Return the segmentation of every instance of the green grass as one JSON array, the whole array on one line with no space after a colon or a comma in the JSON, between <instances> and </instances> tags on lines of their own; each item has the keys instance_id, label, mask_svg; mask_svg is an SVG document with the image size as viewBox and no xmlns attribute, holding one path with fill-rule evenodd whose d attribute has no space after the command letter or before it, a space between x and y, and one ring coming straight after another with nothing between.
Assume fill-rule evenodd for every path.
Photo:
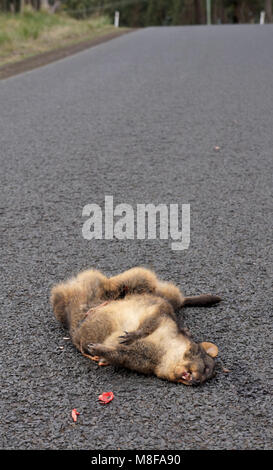
<instances>
[{"instance_id":1,"label":"green grass","mask_svg":"<svg viewBox=\"0 0 273 470\"><path fill-rule=\"evenodd\" d=\"M49 15L45 13L41 12L25 12L22 16L19 27L16 31L17 36L23 40L30 39L37 39L42 32L53 27L62 23L61 18L55 15Z\"/></svg>"},{"instance_id":2,"label":"green grass","mask_svg":"<svg viewBox=\"0 0 273 470\"><path fill-rule=\"evenodd\" d=\"M0 48L2 44L9 43L11 39L10 38L8 34L4 32L0 31Z\"/></svg>"},{"instance_id":3,"label":"green grass","mask_svg":"<svg viewBox=\"0 0 273 470\"><path fill-rule=\"evenodd\" d=\"M0 14L0 44L2 44L16 40L37 39L41 33L47 29L50 29L57 25L63 24L64 20L61 16L48 14L44 12L39 12L25 11L22 15L4 14Z\"/></svg>"},{"instance_id":4,"label":"green grass","mask_svg":"<svg viewBox=\"0 0 273 470\"><path fill-rule=\"evenodd\" d=\"M30 10L26 10L21 14L0 14L0 65L17 61L21 59L54 49L78 42L93 38L97 36L111 32L115 29L108 16L98 16L80 20L71 17L64 13L52 14L45 12L39 12Z\"/></svg>"}]
</instances>

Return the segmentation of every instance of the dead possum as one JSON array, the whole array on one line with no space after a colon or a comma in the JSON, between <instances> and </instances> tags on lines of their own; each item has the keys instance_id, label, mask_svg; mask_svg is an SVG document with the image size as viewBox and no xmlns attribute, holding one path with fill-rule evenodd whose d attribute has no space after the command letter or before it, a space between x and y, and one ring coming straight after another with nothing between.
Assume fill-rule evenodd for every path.
<instances>
[{"instance_id":1,"label":"dead possum","mask_svg":"<svg viewBox=\"0 0 273 470\"><path fill-rule=\"evenodd\" d=\"M72 279L54 286L51 292L51 302L55 316L69 331L74 345L86 356L102 365L112 364L128 368L144 374L154 374L159 378L190 385L200 384L214 375L214 358L218 353L217 346L209 342L195 343L187 331L179 327L175 311L184 306L207 306L220 302L220 297L209 294L186 298L174 284L159 280L154 272L137 266L116 276L108 278L100 272L92 269L82 272Z\"/></svg>"}]
</instances>

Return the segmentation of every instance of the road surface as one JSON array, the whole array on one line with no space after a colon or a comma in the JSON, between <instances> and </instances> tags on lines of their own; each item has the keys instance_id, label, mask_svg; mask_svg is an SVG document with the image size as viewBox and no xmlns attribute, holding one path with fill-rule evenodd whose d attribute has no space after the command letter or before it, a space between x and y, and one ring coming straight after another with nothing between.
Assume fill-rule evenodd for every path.
<instances>
[{"instance_id":1,"label":"road surface","mask_svg":"<svg viewBox=\"0 0 273 470\"><path fill-rule=\"evenodd\" d=\"M270 340L272 336L272 243L273 98L272 89L273 29L271 25L236 25L232 26L148 28L134 32L44 67L0 82L1 212L3 241L1 259L2 312L1 317L2 406L1 417L1 449L269 449L272 445L271 425L272 407L270 382L272 373ZM153 268L163 278L176 282L186 294L212 292L224 297L222 303L210 309L194 308L179 313L197 341L213 341L220 347L216 378L199 387L188 387L112 367L101 368L77 352L52 314L48 299L53 284L91 266L111 275L137 265ZM83 206L96 203L103 209L106 195L113 196L114 205L126 203L136 210L137 204L191 204L190 248L180 251L171 250L171 239L87 240L82 237ZM98 394L112 390L116 398L108 405L99 405ZM80 413L77 423L73 423L70 412L75 407Z\"/></svg>"}]
</instances>

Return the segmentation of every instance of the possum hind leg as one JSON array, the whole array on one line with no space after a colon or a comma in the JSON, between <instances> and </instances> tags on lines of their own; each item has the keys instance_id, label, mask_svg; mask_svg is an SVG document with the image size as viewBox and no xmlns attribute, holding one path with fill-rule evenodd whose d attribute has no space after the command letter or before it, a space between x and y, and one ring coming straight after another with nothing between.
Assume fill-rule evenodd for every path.
<instances>
[{"instance_id":1,"label":"possum hind leg","mask_svg":"<svg viewBox=\"0 0 273 470\"><path fill-rule=\"evenodd\" d=\"M183 306L184 301L184 297L180 290L177 286L170 282L167 282L162 281L158 282L156 287L155 294L156 295L165 299L170 303L175 311L181 307Z\"/></svg>"},{"instance_id":2,"label":"possum hind leg","mask_svg":"<svg viewBox=\"0 0 273 470\"><path fill-rule=\"evenodd\" d=\"M119 297L122 298L129 294L137 294L152 293L155 291L156 287L158 281L156 275L150 270L145 268L139 267L134 267L124 272L110 278L109 280L113 290L119 291Z\"/></svg>"}]
</instances>

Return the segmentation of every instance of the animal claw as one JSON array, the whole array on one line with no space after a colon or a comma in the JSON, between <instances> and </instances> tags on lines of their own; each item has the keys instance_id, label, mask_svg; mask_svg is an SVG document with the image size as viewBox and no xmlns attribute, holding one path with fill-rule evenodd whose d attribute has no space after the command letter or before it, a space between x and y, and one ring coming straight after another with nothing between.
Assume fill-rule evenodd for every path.
<instances>
[{"instance_id":1,"label":"animal claw","mask_svg":"<svg viewBox=\"0 0 273 470\"><path fill-rule=\"evenodd\" d=\"M87 346L87 350L89 351L92 356L98 357L97 353L96 355L97 349L97 345L93 343L89 343Z\"/></svg>"},{"instance_id":2,"label":"animal claw","mask_svg":"<svg viewBox=\"0 0 273 470\"><path fill-rule=\"evenodd\" d=\"M126 338L129 333L126 331L124 331L125 334L124 335L120 335L119 338Z\"/></svg>"},{"instance_id":3,"label":"animal claw","mask_svg":"<svg viewBox=\"0 0 273 470\"><path fill-rule=\"evenodd\" d=\"M121 344L127 344L127 345L131 343L138 338L135 332L129 332L125 331L125 334L118 337L121 338L120 343Z\"/></svg>"}]
</instances>

